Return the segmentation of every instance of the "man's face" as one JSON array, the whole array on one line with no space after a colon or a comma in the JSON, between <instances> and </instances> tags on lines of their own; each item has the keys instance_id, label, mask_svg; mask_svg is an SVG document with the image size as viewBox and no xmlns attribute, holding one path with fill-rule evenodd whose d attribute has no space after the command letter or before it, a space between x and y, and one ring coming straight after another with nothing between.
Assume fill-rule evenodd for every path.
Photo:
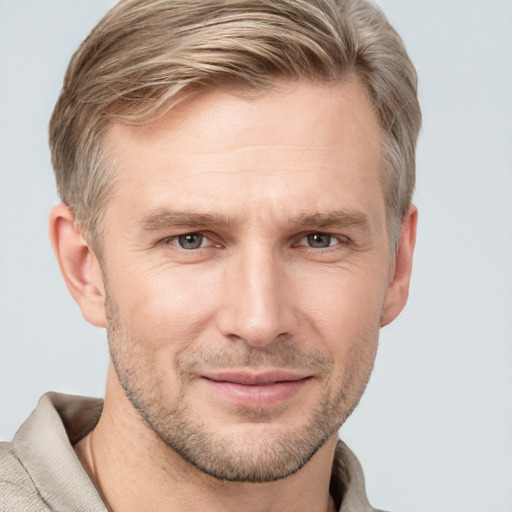
<instances>
[{"instance_id":1,"label":"man's face","mask_svg":"<svg viewBox=\"0 0 512 512\"><path fill-rule=\"evenodd\" d=\"M148 424L168 445L197 467L214 477L238 481L267 481L285 477L301 468L336 431L358 402L368 380L374 360L390 268L384 197L380 184L381 148L379 125L361 85L354 80L331 86L312 83L286 84L278 91L246 100L225 90L210 92L182 104L163 119L147 126L112 126L106 141L116 161L120 177L105 216L104 247L109 339L114 367L128 398Z\"/></svg>"}]
</instances>

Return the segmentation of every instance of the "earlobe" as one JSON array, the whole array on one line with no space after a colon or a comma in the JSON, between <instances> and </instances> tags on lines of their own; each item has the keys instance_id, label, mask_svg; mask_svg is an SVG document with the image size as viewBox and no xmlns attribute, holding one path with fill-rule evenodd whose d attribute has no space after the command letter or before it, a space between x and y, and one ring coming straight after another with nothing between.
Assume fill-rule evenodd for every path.
<instances>
[{"instance_id":1,"label":"earlobe","mask_svg":"<svg viewBox=\"0 0 512 512\"><path fill-rule=\"evenodd\" d=\"M412 270L413 254L415 245L418 213L415 206L411 205L403 219L401 227L401 231L398 249L394 259L388 284L387 292L381 320L381 326L387 325L393 321L404 308L408 298L410 279Z\"/></svg>"},{"instance_id":2,"label":"earlobe","mask_svg":"<svg viewBox=\"0 0 512 512\"><path fill-rule=\"evenodd\" d=\"M100 264L94 252L83 236L74 221L74 216L71 210L65 204L59 204L51 210L49 222L49 232L52 245L61 271L69 291L77 303L85 319L90 323L99 327L106 327L105 298L105 291Z\"/></svg>"}]
</instances>

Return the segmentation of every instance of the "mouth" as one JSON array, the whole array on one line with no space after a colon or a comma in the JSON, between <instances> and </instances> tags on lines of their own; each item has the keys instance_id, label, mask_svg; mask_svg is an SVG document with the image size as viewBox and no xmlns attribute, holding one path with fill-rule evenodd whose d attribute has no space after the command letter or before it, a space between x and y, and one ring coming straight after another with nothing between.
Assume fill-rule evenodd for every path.
<instances>
[{"instance_id":1,"label":"mouth","mask_svg":"<svg viewBox=\"0 0 512 512\"><path fill-rule=\"evenodd\" d=\"M262 408L272 406L290 399L302 390L313 377L289 370L272 370L262 372L234 371L214 372L203 374L201 378L207 388L218 397L235 405L247 408Z\"/></svg>"}]
</instances>

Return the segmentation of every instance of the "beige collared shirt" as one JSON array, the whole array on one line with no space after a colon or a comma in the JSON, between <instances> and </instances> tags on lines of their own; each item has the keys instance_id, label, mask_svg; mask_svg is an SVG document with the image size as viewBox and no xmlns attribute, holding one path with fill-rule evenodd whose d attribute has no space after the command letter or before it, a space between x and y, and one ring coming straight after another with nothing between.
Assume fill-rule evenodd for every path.
<instances>
[{"instance_id":1,"label":"beige collared shirt","mask_svg":"<svg viewBox=\"0 0 512 512\"><path fill-rule=\"evenodd\" d=\"M52 511L57 512L108 512L95 487L76 456L73 446L94 428L100 416L103 404L102 400L54 393L47 393L41 398L37 407L17 432L12 442L0 443L0 512ZM332 496L340 504L339 512L379 512L372 508L367 499L362 469L356 457L343 442L339 441L336 450L330 487Z\"/></svg>"}]
</instances>

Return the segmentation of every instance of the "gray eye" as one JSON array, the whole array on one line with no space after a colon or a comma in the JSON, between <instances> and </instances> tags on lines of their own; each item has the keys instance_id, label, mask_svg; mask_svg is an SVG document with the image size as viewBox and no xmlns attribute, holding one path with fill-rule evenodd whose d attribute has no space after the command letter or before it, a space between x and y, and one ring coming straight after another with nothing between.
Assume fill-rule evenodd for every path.
<instances>
[{"instance_id":1,"label":"gray eye","mask_svg":"<svg viewBox=\"0 0 512 512\"><path fill-rule=\"evenodd\" d=\"M310 247L317 248L326 248L331 246L333 237L331 235L318 233L314 233L307 235L307 242Z\"/></svg>"},{"instance_id":2,"label":"gray eye","mask_svg":"<svg viewBox=\"0 0 512 512\"><path fill-rule=\"evenodd\" d=\"M188 234L180 235L177 240L180 247L184 249L191 250L200 248L202 245L204 240L204 236L198 233Z\"/></svg>"}]
</instances>

